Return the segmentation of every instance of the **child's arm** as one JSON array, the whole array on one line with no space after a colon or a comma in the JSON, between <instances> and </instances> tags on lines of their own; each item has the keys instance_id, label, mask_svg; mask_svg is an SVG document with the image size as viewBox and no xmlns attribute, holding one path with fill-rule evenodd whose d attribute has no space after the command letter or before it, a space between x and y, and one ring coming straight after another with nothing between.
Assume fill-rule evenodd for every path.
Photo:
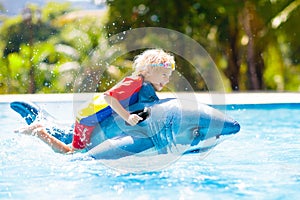
<instances>
[{"instance_id":1,"label":"child's arm","mask_svg":"<svg viewBox=\"0 0 300 200\"><path fill-rule=\"evenodd\" d=\"M144 119L135 114L131 114L125 109L124 108L117 99L113 97L108 95L104 95L104 98L106 102L110 105L113 110L127 122L131 125L133 126L137 124L141 119Z\"/></svg>"}]
</instances>

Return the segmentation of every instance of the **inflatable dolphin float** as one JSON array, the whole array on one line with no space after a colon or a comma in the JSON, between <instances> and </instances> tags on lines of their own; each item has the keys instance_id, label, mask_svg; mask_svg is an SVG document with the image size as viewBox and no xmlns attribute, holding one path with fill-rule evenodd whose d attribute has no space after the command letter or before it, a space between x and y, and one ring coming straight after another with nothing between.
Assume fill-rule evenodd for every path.
<instances>
[{"instance_id":1,"label":"inflatable dolphin float","mask_svg":"<svg viewBox=\"0 0 300 200\"><path fill-rule=\"evenodd\" d=\"M172 152L178 150L177 146L184 147L179 150L180 154L196 153L200 153L214 147L217 143L207 145L205 142L211 139L218 140L222 137L227 135L236 134L240 129L239 123L230 117L208 105L202 104L195 100L168 98L151 102L139 103L130 106L129 110L134 111L145 119L136 126L130 126L124 122L122 118L115 114L102 121L92 134L91 142L83 155L92 157L96 159L116 159L140 153L146 152L150 149L159 154ZM27 124L32 124L35 120L43 118L43 122L51 122L49 125L45 124L49 133L66 144L71 143L73 133L71 124L68 130L60 128L61 124L56 118L52 116L45 110L40 109L38 106L30 102L21 102L19 101L10 103L11 108L20 114L25 120Z\"/></svg>"},{"instance_id":2,"label":"inflatable dolphin float","mask_svg":"<svg viewBox=\"0 0 300 200\"><path fill-rule=\"evenodd\" d=\"M134 112L144 118L137 126L131 126L126 124L122 118L116 114L114 114L100 122L93 132L91 138L90 143L84 150L84 157L91 157L97 159L116 159L132 155L140 154L147 155L145 152L152 154L153 152L159 154L174 153L178 154L197 153L205 152L213 147L220 141L220 137L237 133L240 129L239 123L233 119L217 110L207 105L199 103L193 94L187 94L180 98L172 98L160 99L157 97L154 89L150 83L145 82L142 87L138 95L138 101L127 108L130 112ZM40 121L51 135L66 144L71 144L73 136L73 128L72 124L63 124L45 110L30 102L13 102L9 105L24 118L27 124L31 124L36 121ZM92 120L97 121L97 115L91 115Z\"/></svg>"}]
</instances>

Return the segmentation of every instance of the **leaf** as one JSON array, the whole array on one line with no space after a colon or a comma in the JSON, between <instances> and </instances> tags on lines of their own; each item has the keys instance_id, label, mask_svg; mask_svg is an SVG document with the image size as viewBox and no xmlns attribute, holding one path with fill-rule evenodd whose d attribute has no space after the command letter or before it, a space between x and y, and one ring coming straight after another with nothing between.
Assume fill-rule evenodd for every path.
<instances>
[{"instance_id":1,"label":"leaf","mask_svg":"<svg viewBox=\"0 0 300 200\"><path fill-rule=\"evenodd\" d=\"M17 53L12 53L8 55L8 61L11 74L11 77L15 77L16 76L20 73L21 73L21 70L24 66L24 61L22 57Z\"/></svg>"},{"instance_id":2,"label":"leaf","mask_svg":"<svg viewBox=\"0 0 300 200\"><path fill-rule=\"evenodd\" d=\"M46 42L42 42L37 44L36 44L33 49L32 61L34 65L37 65L45 60L49 55L54 53L55 52L55 48L54 48L53 44L51 44Z\"/></svg>"}]
</instances>

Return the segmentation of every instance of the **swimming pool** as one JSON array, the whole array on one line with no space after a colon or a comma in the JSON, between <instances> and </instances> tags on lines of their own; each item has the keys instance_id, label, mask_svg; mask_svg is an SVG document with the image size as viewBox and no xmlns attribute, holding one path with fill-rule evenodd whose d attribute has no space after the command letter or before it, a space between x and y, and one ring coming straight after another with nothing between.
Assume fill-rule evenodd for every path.
<instances>
[{"instance_id":1,"label":"swimming pool","mask_svg":"<svg viewBox=\"0 0 300 200\"><path fill-rule=\"evenodd\" d=\"M15 113L11 111L8 103L1 102L0 122L1 127L0 136L0 199L134 199L299 199L300 177L300 103L246 104L229 104L226 113L241 123L241 131L220 144L203 160L198 154L184 156L161 171L138 173L121 173L106 166L95 160L77 161L71 161L67 156L54 153L50 148L35 138L13 133L13 130L25 124L23 120ZM72 120L72 104L68 101L63 101L59 103L48 102L44 100L40 105L47 107L49 111L53 111L62 119ZM159 155L152 158L157 160L164 159L163 155Z\"/></svg>"}]
</instances>

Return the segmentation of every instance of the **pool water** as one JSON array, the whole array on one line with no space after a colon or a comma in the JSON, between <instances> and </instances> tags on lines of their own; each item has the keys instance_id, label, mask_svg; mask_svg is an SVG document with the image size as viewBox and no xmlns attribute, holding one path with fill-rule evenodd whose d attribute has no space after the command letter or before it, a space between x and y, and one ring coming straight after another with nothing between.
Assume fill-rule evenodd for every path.
<instances>
[{"instance_id":1,"label":"pool water","mask_svg":"<svg viewBox=\"0 0 300 200\"><path fill-rule=\"evenodd\" d=\"M0 134L0 199L300 199L300 104L236 105L228 106L227 114L241 123L241 131L218 145L203 159L200 155L186 155L163 169L154 172L132 173L123 173L113 169L101 162L93 160L77 161L70 160L68 156L55 153L44 143L33 137L13 133L14 129L26 125L20 116L11 110L8 103L1 103L0 123L1 127ZM72 120L72 103L44 103L43 105L56 114L63 120ZM165 158L162 154L150 158L158 161Z\"/></svg>"}]
</instances>

